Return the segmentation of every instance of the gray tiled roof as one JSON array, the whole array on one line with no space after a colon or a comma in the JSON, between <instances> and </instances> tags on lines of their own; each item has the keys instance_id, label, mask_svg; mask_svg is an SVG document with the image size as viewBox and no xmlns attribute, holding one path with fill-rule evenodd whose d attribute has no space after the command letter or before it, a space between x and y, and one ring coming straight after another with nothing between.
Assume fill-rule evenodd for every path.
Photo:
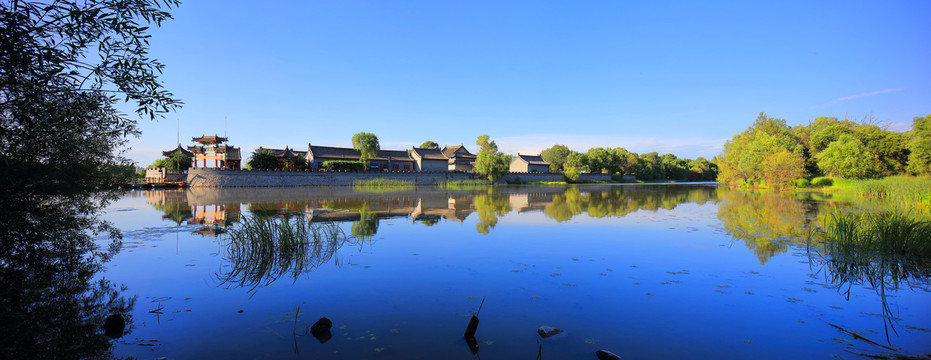
<instances>
[{"instance_id":1,"label":"gray tiled roof","mask_svg":"<svg viewBox=\"0 0 931 360\"><path fill-rule=\"evenodd\" d=\"M201 135L203 136L199 137L192 138L192 141L206 143L206 142L210 142L219 143L226 142L228 139L224 137L220 137L216 135Z\"/></svg>"},{"instance_id":2,"label":"gray tiled roof","mask_svg":"<svg viewBox=\"0 0 931 360\"><path fill-rule=\"evenodd\" d=\"M417 154L421 158L427 160L447 160L447 157L443 154L441 150L437 149L433 149L417 148L416 147L412 149L412 152Z\"/></svg>"},{"instance_id":3,"label":"gray tiled roof","mask_svg":"<svg viewBox=\"0 0 931 360\"><path fill-rule=\"evenodd\" d=\"M521 159L527 162L531 165L541 165L548 166L551 164L540 157L542 156L536 155L526 155L518 154L517 156Z\"/></svg>"},{"instance_id":4,"label":"gray tiled roof","mask_svg":"<svg viewBox=\"0 0 931 360\"><path fill-rule=\"evenodd\" d=\"M174 156L176 153L180 152L180 153L189 157L193 157L193 153L185 149L179 144L178 147L172 150L162 152L163 156L170 157Z\"/></svg>"},{"instance_id":5,"label":"gray tiled roof","mask_svg":"<svg viewBox=\"0 0 931 360\"><path fill-rule=\"evenodd\" d=\"M455 146L447 146L443 148L442 152L447 158L458 157L469 158L473 158L477 156L471 153L462 145L457 145Z\"/></svg>"}]
</instances>

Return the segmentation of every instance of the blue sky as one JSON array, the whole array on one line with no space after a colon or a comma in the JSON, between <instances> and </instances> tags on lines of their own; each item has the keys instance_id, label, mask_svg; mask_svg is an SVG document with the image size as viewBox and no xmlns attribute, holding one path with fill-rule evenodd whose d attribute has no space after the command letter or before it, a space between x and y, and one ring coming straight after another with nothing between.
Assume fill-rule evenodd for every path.
<instances>
[{"instance_id":1,"label":"blue sky","mask_svg":"<svg viewBox=\"0 0 931 360\"><path fill-rule=\"evenodd\" d=\"M431 139L442 145L463 143L474 152L476 137L488 133L505 153L535 153L558 142L582 152L593 146L622 147L641 153L655 151L689 158L717 156L726 140L748 127L760 111L798 125L820 116L860 118L869 115L897 130L908 130L913 117L931 113L931 29L927 25L930 1L647 2L607 1L281 1L188 1L173 12L175 19L152 31L151 55L167 65L162 80L186 105L158 122L139 120L144 135L130 142L129 157L146 166L175 145L178 119L183 146L191 145L191 137L226 132L232 145L242 147L246 156L258 146L306 149L307 143L350 147L352 134L362 131L376 133L383 148L404 149Z\"/></svg>"}]
</instances>

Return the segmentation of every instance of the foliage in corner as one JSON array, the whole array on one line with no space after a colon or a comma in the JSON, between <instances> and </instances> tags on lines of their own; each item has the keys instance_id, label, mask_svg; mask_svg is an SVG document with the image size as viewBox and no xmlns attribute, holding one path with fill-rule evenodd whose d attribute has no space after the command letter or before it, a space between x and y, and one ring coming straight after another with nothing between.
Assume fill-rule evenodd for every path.
<instances>
[{"instance_id":1,"label":"foliage in corner","mask_svg":"<svg viewBox=\"0 0 931 360\"><path fill-rule=\"evenodd\" d=\"M133 103L139 116L154 119L180 106L181 102L165 89L158 78L165 66L148 55L149 25L158 26L172 16L160 7L172 8L180 4L177 0L119 2L100 0L77 1L12 1L0 5L0 76L0 111L0 160L9 171L4 171L5 191L15 191L24 188L98 185L112 180L100 168L130 163L122 155L127 136L138 135L137 120L119 112L115 106L122 101Z\"/></svg>"}]
</instances>

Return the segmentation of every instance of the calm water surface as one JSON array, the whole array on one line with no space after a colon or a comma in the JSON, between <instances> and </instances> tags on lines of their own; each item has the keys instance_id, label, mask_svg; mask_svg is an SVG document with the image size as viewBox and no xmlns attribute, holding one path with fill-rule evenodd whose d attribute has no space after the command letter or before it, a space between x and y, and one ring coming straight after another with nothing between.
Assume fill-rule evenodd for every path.
<instances>
[{"instance_id":1,"label":"calm water surface","mask_svg":"<svg viewBox=\"0 0 931 360\"><path fill-rule=\"evenodd\" d=\"M115 355L149 358L526 359L595 359L594 350L606 349L628 359L699 358L859 358L859 354L931 353L931 289L926 276L911 276L895 282L885 275L851 276L805 248L809 228L846 203L804 195L742 193L711 185L593 185L568 187L506 187L474 191L424 188L390 192L355 191L345 188L200 189L132 192L110 206L105 216L124 232L123 249L107 265L103 277L127 287L125 294L136 296L131 332L117 341ZM255 219L294 223L305 221L317 229L339 228L340 234L300 249L235 243L229 235ZM461 337L471 317L483 301L477 334L478 348L471 349ZM333 321L332 338L322 342L306 329L323 316ZM568 335L542 340L536 331L541 325L564 329Z\"/></svg>"}]
</instances>

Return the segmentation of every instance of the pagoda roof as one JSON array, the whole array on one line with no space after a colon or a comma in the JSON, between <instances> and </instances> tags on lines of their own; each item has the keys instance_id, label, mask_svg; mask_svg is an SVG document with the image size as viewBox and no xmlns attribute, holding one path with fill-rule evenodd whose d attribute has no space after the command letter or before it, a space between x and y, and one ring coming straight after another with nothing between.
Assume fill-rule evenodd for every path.
<instances>
[{"instance_id":1,"label":"pagoda roof","mask_svg":"<svg viewBox=\"0 0 931 360\"><path fill-rule=\"evenodd\" d=\"M180 153L189 157L193 157L193 153L185 149L179 144L175 149L162 152L163 156L168 157L172 157L178 153Z\"/></svg>"},{"instance_id":2,"label":"pagoda roof","mask_svg":"<svg viewBox=\"0 0 931 360\"><path fill-rule=\"evenodd\" d=\"M199 137L192 138L192 141L203 143L220 143L227 142L228 138L224 137L220 137L216 135L201 135L203 136Z\"/></svg>"}]
</instances>

